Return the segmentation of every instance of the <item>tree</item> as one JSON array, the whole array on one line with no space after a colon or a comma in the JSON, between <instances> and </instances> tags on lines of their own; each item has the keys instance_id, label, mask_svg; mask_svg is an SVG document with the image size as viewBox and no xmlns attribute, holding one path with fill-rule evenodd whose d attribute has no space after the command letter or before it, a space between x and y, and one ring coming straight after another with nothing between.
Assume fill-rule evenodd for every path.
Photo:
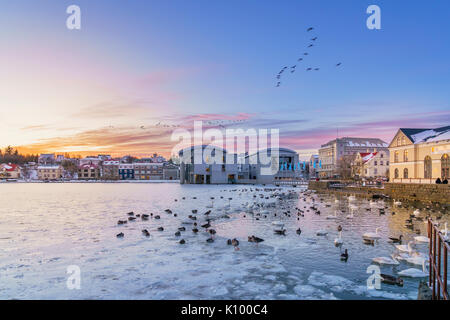
<instances>
[{"instance_id":1,"label":"tree","mask_svg":"<svg viewBox=\"0 0 450 320\"><path fill-rule=\"evenodd\" d=\"M353 155L346 155L338 159L336 169L336 173L343 179L350 179L352 176L352 170L351 166L353 159Z\"/></svg>"},{"instance_id":2,"label":"tree","mask_svg":"<svg viewBox=\"0 0 450 320\"><path fill-rule=\"evenodd\" d=\"M63 168L70 176L71 177L75 176L74 175L78 170L76 164L71 161L67 160L63 160L61 164Z\"/></svg>"}]
</instances>

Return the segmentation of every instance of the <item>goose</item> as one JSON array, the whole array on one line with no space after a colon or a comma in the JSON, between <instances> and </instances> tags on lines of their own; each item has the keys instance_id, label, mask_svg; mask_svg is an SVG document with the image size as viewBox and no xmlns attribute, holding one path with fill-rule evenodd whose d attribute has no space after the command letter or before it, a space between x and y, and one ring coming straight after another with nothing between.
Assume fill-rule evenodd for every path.
<instances>
[{"instance_id":1,"label":"goose","mask_svg":"<svg viewBox=\"0 0 450 320\"><path fill-rule=\"evenodd\" d=\"M407 252L411 254L413 250L412 246L410 245L414 242L410 241L407 245L397 245L395 246L397 250L399 250L401 252Z\"/></svg>"},{"instance_id":2,"label":"goose","mask_svg":"<svg viewBox=\"0 0 450 320\"><path fill-rule=\"evenodd\" d=\"M337 219L337 213L335 210L334 215L329 215L325 218L328 219Z\"/></svg>"},{"instance_id":3,"label":"goose","mask_svg":"<svg viewBox=\"0 0 450 320\"><path fill-rule=\"evenodd\" d=\"M376 240L381 238L381 237L378 233L378 232L380 228L376 228L375 233L370 233L372 232L366 233L365 232L362 236L363 239L370 240Z\"/></svg>"},{"instance_id":4,"label":"goose","mask_svg":"<svg viewBox=\"0 0 450 320\"><path fill-rule=\"evenodd\" d=\"M417 236L415 237L414 238L415 242L425 243L429 243L429 238L425 236Z\"/></svg>"},{"instance_id":5,"label":"goose","mask_svg":"<svg viewBox=\"0 0 450 320\"><path fill-rule=\"evenodd\" d=\"M175 236L178 236L176 237L181 236L181 232L180 231L176 231L178 232L175 232Z\"/></svg>"},{"instance_id":6,"label":"goose","mask_svg":"<svg viewBox=\"0 0 450 320\"><path fill-rule=\"evenodd\" d=\"M382 265L399 265L399 262L395 259L394 255L393 257L377 257L372 259L372 262Z\"/></svg>"},{"instance_id":7,"label":"goose","mask_svg":"<svg viewBox=\"0 0 450 320\"><path fill-rule=\"evenodd\" d=\"M403 236L401 235L397 238L393 237L389 237L389 239L390 239L392 243L400 243L401 245Z\"/></svg>"},{"instance_id":8,"label":"goose","mask_svg":"<svg viewBox=\"0 0 450 320\"><path fill-rule=\"evenodd\" d=\"M398 273L398 275L405 277L420 278L428 277L429 274L426 271L425 261L423 261L422 266L422 270L420 270L416 268L410 268L403 270Z\"/></svg>"},{"instance_id":9,"label":"goose","mask_svg":"<svg viewBox=\"0 0 450 320\"><path fill-rule=\"evenodd\" d=\"M339 231L339 237L334 240L334 242L335 246L339 246L343 244L342 235L342 231Z\"/></svg>"}]
</instances>

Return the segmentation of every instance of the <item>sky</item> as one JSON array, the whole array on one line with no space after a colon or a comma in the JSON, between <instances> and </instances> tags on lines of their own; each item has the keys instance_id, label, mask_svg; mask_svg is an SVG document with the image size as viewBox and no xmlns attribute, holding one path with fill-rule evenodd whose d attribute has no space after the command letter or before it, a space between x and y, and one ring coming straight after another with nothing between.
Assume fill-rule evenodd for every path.
<instances>
[{"instance_id":1,"label":"sky","mask_svg":"<svg viewBox=\"0 0 450 320\"><path fill-rule=\"evenodd\" d=\"M450 125L450 1L393 1L371 0L326 1L190 0L151 1L137 0L122 1L114 0L49 0L31 1L15 0L0 4L0 148L11 145L26 153L102 154L147 156L156 152L168 156L177 143L170 138L175 129L191 129L195 120L210 121L203 127L255 129L279 129L281 146L297 150L303 159L316 152L320 145L339 136L380 138L389 143L399 127L430 128ZM66 8L73 3L81 8L81 30L68 30ZM368 30L366 9L373 3L381 8L381 30ZM276 75L285 65L289 68L282 74L280 87L276 87ZM297 65L294 73L289 72L292 65ZM309 66L320 70L306 71Z\"/></svg>"}]
</instances>

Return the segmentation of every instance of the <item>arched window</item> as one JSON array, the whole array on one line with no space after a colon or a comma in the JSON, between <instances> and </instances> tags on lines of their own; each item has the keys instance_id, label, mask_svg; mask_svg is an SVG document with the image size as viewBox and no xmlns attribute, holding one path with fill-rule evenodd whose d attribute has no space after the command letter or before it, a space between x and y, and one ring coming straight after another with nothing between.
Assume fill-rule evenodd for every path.
<instances>
[{"instance_id":1,"label":"arched window","mask_svg":"<svg viewBox=\"0 0 450 320\"><path fill-rule=\"evenodd\" d=\"M444 154L441 158L441 176L442 180L447 179L449 179L450 173L450 160L448 154Z\"/></svg>"},{"instance_id":2,"label":"arched window","mask_svg":"<svg viewBox=\"0 0 450 320\"><path fill-rule=\"evenodd\" d=\"M408 170L406 167L403 171L403 178L407 179L408 177Z\"/></svg>"},{"instance_id":3,"label":"arched window","mask_svg":"<svg viewBox=\"0 0 450 320\"><path fill-rule=\"evenodd\" d=\"M397 151L395 151L394 156L394 162L397 162L395 163L399 162L399 152Z\"/></svg>"},{"instance_id":4,"label":"arched window","mask_svg":"<svg viewBox=\"0 0 450 320\"><path fill-rule=\"evenodd\" d=\"M424 178L427 179L431 179L432 177L432 160L430 156L426 156L424 160Z\"/></svg>"},{"instance_id":5,"label":"arched window","mask_svg":"<svg viewBox=\"0 0 450 320\"><path fill-rule=\"evenodd\" d=\"M394 177L395 179L399 178L399 171L397 167L394 172Z\"/></svg>"},{"instance_id":6,"label":"arched window","mask_svg":"<svg viewBox=\"0 0 450 320\"><path fill-rule=\"evenodd\" d=\"M404 150L403 155L403 161L406 162L408 161L408 150Z\"/></svg>"}]
</instances>

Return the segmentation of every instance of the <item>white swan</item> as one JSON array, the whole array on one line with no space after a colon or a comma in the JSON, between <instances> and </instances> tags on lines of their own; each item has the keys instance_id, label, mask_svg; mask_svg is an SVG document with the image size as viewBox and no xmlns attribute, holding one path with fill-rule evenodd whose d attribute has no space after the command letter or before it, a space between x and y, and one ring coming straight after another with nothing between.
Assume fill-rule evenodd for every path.
<instances>
[{"instance_id":1,"label":"white swan","mask_svg":"<svg viewBox=\"0 0 450 320\"><path fill-rule=\"evenodd\" d=\"M357 198L353 195L350 195L348 198L349 201L355 201L356 199Z\"/></svg>"},{"instance_id":2,"label":"white swan","mask_svg":"<svg viewBox=\"0 0 450 320\"><path fill-rule=\"evenodd\" d=\"M416 268L410 268L399 272L398 275L405 277L419 278L428 277L429 274L426 271L425 261L423 261L422 267L422 271Z\"/></svg>"},{"instance_id":3,"label":"white swan","mask_svg":"<svg viewBox=\"0 0 450 320\"><path fill-rule=\"evenodd\" d=\"M418 209L414 210L413 215L415 216L419 216L420 215L420 211L421 210Z\"/></svg>"},{"instance_id":4,"label":"white swan","mask_svg":"<svg viewBox=\"0 0 450 320\"><path fill-rule=\"evenodd\" d=\"M329 215L325 218L328 219L337 219L337 213L335 209L334 215Z\"/></svg>"},{"instance_id":5,"label":"white swan","mask_svg":"<svg viewBox=\"0 0 450 320\"><path fill-rule=\"evenodd\" d=\"M362 237L364 239L373 240L380 239L381 237L378 233L378 232L380 228L376 228L375 233L371 233L371 232L363 234Z\"/></svg>"},{"instance_id":6,"label":"white swan","mask_svg":"<svg viewBox=\"0 0 450 320\"><path fill-rule=\"evenodd\" d=\"M394 247L398 248L396 249L402 252L407 252L411 254L413 250L412 246L410 245L414 242L410 241L407 245L397 245Z\"/></svg>"},{"instance_id":7,"label":"white swan","mask_svg":"<svg viewBox=\"0 0 450 320\"><path fill-rule=\"evenodd\" d=\"M416 265L423 265L424 261L426 264L428 261L429 260L425 257L419 255L415 255L413 256L408 258L407 257L405 261L408 263Z\"/></svg>"},{"instance_id":8,"label":"white swan","mask_svg":"<svg viewBox=\"0 0 450 320\"><path fill-rule=\"evenodd\" d=\"M391 257L377 257L372 259L372 262L382 265L399 265L399 262L395 259L394 255L391 259Z\"/></svg>"},{"instance_id":9,"label":"white swan","mask_svg":"<svg viewBox=\"0 0 450 320\"><path fill-rule=\"evenodd\" d=\"M397 202L394 198L394 205L397 206L401 206L402 204L402 202L398 201Z\"/></svg>"},{"instance_id":10,"label":"white swan","mask_svg":"<svg viewBox=\"0 0 450 320\"><path fill-rule=\"evenodd\" d=\"M414 237L414 240L417 242L425 243L429 243L429 238L425 236L418 236Z\"/></svg>"},{"instance_id":11,"label":"white swan","mask_svg":"<svg viewBox=\"0 0 450 320\"><path fill-rule=\"evenodd\" d=\"M339 232L339 237L337 238L335 238L334 242L335 246L338 246L343 244L342 235L342 231Z\"/></svg>"}]
</instances>

